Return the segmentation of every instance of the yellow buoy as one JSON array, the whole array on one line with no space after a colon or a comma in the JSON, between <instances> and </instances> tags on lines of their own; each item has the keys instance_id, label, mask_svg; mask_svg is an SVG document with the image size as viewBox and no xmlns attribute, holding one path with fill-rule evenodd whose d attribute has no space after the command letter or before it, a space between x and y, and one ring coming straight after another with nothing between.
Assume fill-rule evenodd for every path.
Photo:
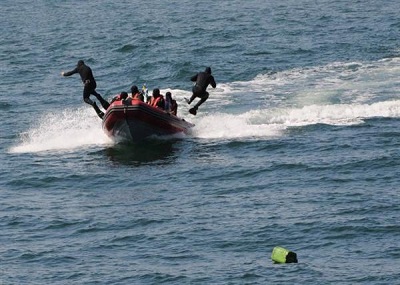
<instances>
[{"instance_id":1,"label":"yellow buoy","mask_svg":"<svg viewBox=\"0 0 400 285\"><path fill-rule=\"evenodd\" d=\"M297 258L297 254L282 247L278 246L277 246L273 249L272 253L271 258L274 262L279 263L296 263L298 262Z\"/></svg>"}]
</instances>

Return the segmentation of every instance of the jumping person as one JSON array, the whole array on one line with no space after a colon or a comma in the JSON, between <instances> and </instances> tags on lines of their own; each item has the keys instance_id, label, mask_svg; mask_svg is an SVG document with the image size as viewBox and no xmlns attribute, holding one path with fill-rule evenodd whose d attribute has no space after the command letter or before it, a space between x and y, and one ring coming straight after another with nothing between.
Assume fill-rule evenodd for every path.
<instances>
[{"instance_id":1,"label":"jumping person","mask_svg":"<svg viewBox=\"0 0 400 285\"><path fill-rule=\"evenodd\" d=\"M193 108L189 109L189 112L194 115L198 114L197 113L198 107L202 104L208 99L209 95L209 94L206 90L208 86L209 85L210 85L214 88L216 88L216 83L214 78L211 74L211 68L207 67L204 72L200 72L193 76L190 80L194 82L196 82L192 89L193 94L189 100L185 99L189 105L190 105L193 100L197 97L201 98Z\"/></svg>"},{"instance_id":2,"label":"jumping person","mask_svg":"<svg viewBox=\"0 0 400 285\"><path fill-rule=\"evenodd\" d=\"M94 95L99 101L105 110L109 107L109 103L104 99L102 98L100 94L95 91L97 85L92 72L91 68L85 64L83 60L79 60L77 64L76 68L71 71L67 72L61 72L61 76L70 76L74 74L79 73L79 74L84 85L83 98L84 102L92 106L95 110L97 114L100 118L103 118L104 114L98 107L96 103L90 99L90 95Z\"/></svg>"}]
</instances>

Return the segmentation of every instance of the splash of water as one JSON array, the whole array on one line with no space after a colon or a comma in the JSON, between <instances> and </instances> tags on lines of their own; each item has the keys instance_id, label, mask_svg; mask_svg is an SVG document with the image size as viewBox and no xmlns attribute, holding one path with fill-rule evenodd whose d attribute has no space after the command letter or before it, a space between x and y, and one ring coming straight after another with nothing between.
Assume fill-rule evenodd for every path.
<instances>
[{"instance_id":1,"label":"splash of water","mask_svg":"<svg viewBox=\"0 0 400 285\"><path fill-rule=\"evenodd\" d=\"M183 99L190 96L191 92L186 90L170 89L160 90L164 93L170 90L179 104L178 115L196 124L191 136L202 138L222 139L259 138L273 138L281 135L289 127L317 124L346 125L362 124L366 118L381 117L400 118L400 102L397 98L397 80L400 76L400 58L393 58L365 63L332 63L325 66L294 69L285 71L258 75L253 80L218 84L218 88L210 90L210 96L195 118L187 114L188 106ZM108 145L112 143L102 131L100 121L89 107L76 110L66 110L60 114L48 113L38 119L38 123L21 136L21 143L11 148L9 152L34 152L58 150L69 150L96 145Z\"/></svg>"},{"instance_id":2,"label":"splash of water","mask_svg":"<svg viewBox=\"0 0 400 285\"><path fill-rule=\"evenodd\" d=\"M38 119L37 124L21 135L21 140L19 144L10 149L10 153L18 153L35 152L69 150L96 145L108 145L113 143L103 132L101 126L101 122L90 108L82 108L75 110L65 110L59 113L47 113L43 115Z\"/></svg>"},{"instance_id":3,"label":"splash of water","mask_svg":"<svg viewBox=\"0 0 400 285\"><path fill-rule=\"evenodd\" d=\"M201 111L194 121L196 125L194 135L203 138L263 138L274 137L283 133L286 128L294 126L303 126L316 124L347 125L362 124L365 119L377 117L400 118L400 102L397 98L397 80L400 76L399 58L392 58L366 63L355 62L345 63L336 62L325 66L294 69L281 72L260 75L250 81L221 84L212 94L214 106L209 107L209 112L202 116ZM233 108L235 114L231 114Z\"/></svg>"},{"instance_id":4,"label":"splash of water","mask_svg":"<svg viewBox=\"0 0 400 285\"><path fill-rule=\"evenodd\" d=\"M195 137L216 139L219 138L229 139L242 138L273 138L281 135L289 127L294 127L318 124L341 125L354 125L364 123L364 119L377 117L400 118L400 101L395 101L378 102L370 105L366 104L349 104L327 105L312 105L301 108L266 109L254 110L238 115L223 114L219 113L204 116L196 121L196 125L193 132Z\"/></svg>"}]
</instances>

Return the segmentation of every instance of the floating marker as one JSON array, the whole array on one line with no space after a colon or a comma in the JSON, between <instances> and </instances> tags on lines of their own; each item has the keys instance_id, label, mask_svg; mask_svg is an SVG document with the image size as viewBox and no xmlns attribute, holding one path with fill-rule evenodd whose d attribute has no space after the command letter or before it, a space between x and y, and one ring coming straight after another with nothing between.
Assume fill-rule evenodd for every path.
<instances>
[{"instance_id":1,"label":"floating marker","mask_svg":"<svg viewBox=\"0 0 400 285\"><path fill-rule=\"evenodd\" d=\"M282 247L276 246L273 250L271 257L272 260L277 263L296 263L298 262L297 258L297 254Z\"/></svg>"}]
</instances>

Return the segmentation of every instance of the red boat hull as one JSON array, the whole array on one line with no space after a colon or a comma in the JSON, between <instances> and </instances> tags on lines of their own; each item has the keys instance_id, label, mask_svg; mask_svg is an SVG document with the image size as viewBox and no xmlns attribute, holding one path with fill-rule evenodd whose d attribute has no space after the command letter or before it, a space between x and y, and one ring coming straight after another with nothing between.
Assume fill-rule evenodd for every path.
<instances>
[{"instance_id":1,"label":"red boat hull","mask_svg":"<svg viewBox=\"0 0 400 285\"><path fill-rule=\"evenodd\" d=\"M114 101L107 110L104 116L102 125L103 129L108 136L118 141L124 141L139 142L151 136L160 136L171 135L179 133L183 133L187 134L194 125L182 119L168 113L158 108L153 107L139 100L134 99L129 103L121 101Z\"/></svg>"}]
</instances>

